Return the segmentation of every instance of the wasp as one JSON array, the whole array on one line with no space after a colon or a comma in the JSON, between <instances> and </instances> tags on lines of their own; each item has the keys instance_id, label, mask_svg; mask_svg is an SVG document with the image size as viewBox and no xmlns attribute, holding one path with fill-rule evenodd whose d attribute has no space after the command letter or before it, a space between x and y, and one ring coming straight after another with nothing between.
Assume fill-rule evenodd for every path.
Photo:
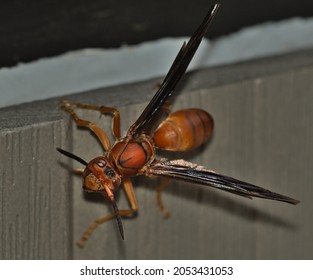
<instances>
[{"instance_id":1,"label":"wasp","mask_svg":"<svg viewBox=\"0 0 313 280\"><path fill-rule=\"evenodd\" d=\"M77 126L89 128L96 136L103 146L104 154L87 162L78 156L60 148L56 149L64 155L73 159L84 165L85 169L81 171L83 178L83 190L90 192L100 192L108 198L112 205L113 213L97 220L85 232L78 245L83 247L90 236L97 226L111 219L116 218L117 223L121 237L124 239L124 233L121 217L134 215L138 210L138 206L131 179L134 176L142 175L151 177L157 176L170 180L175 179L208 186L249 198L256 197L280 201L292 204L298 204L298 200L271 191L215 172L204 167L189 162L183 159L173 160L156 157L156 148L171 151L188 151L196 148L206 142L212 134L213 126L213 118L205 111L198 109L186 109L175 112L162 121L164 115L168 113L170 101L173 95L176 86L184 74L210 24L218 11L220 4L214 4L187 43L183 44L167 74L156 93L137 120L128 130L125 136L120 135L120 115L118 110L110 107L81 104L63 100L61 108L71 115ZM93 123L79 118L74 109L96 110L103 114L112 114L113 123L112 130L115 141L112 146L106 133ZM131 209L122 210L118 209L114 194L122 184ZM160 208L164 208L161 202L159 201Z\"/></svg>"}]
</instances>

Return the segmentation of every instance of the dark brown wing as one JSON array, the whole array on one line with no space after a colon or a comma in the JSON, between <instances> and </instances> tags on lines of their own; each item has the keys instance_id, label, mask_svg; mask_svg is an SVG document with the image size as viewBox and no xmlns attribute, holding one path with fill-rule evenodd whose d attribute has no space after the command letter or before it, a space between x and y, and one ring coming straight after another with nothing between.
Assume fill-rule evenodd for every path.
<instances>
[{"instance_id":1,"label":"dark brown wing","mask_svg":"<svg viewBox=\"0 0 313 280\"><path fill-rule=\"evenodd\" d=\"M151 135L153 130L163 114L163 108L165 107L166 103L171 96L177 84L185 72L189 64L200 44L202 39L214 17L220 5L221 4L215 4L210 10L206 16L203 21L195 32L190 39L187 44L184 43L173 63L161 86L143 112L135 123L130 127L129 132L133 137L143 134Z\"/></svg>"},{"instance_id":2,"label":"dark brown wing","mask_svg":"<svg viewBox=\"0 0 313 280\"><path fill-rule=\"evenodd\" d=\"M294 199L248 183L226 176L216 173L201 166L182 160L174 160L170 161L166 159L156 160L149 166L147 166L147 171L146 175L154 176L158 176L185 181L198 184L210 186L216 188L239 195L251 198L254 197L281 201L292 204L296 204L300 202Z\"/></svg>"}]
</instances>

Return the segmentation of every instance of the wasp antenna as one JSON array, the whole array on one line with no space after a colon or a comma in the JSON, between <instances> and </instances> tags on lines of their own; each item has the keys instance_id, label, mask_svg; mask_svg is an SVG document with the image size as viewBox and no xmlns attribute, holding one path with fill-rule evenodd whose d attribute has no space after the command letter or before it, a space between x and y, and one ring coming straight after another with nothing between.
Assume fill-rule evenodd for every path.
<instances>
[{"instance_id":1,"label":"wasp antenna","mask_svg":"<svg viewBox=\"0 0 313 280\"><path fill-rule=\"evenodd\" d=\"M114 212L117 222L120 233L121 236L124 241L124 233L121 217L116 203L114 199L111 199L111 201Z\"/></svg>"},{"instance_id":2,"label":"wasp antenna","mask_svg":"<svg viewBox=\"0 0 313 280\"><path fill-rule=\"evenodd\" d=\"M86 161L79 157L71 153L60 148L56 148L58 152L59 152L64 155L77 161L86 166L89 164Z\"/></svg>"}]
</instances>

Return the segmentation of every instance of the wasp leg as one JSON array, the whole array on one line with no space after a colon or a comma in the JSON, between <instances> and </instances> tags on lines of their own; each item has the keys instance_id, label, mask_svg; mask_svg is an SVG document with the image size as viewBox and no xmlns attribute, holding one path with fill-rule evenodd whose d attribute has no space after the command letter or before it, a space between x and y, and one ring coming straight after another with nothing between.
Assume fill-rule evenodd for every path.
<instances>
[{"instance_id":1,"label":"wasp leg","mask_svg":"<svg viewBox=\"0 0 313 280\"><path fill-rule=\"evenodd\" d=\"M89 238L97 227L103 223L112 219L116 217L115 216L114 214L111 214L97 220L89 226L80 240L80 241L77 242L77 245L81 248L83 248L88 240ZM134 211L130 209L128 210L119 210L120 217L121 216L132 216L134 213Z\"/></svg>"},{"instance_id":2,"label":"wasp leg","mask_svg":"<svg viewBox=\"0 0 313 280\"><path fill-rule=\"evenodd\" d=\"M120 114L118 110L114 108L110 107L101 106L89 105L85 105L78 103L71 102L66 100L61 100L61 101L64 105L68 107L68 106L77 108L81 109L98 111L103 114L112 114L113 116L113 124L112 128L113 134L117 140L118 139L121 137L120 128Z\"/></svg>"},{"instance_id":3,"label":"wasp leg","mask_svg":"<svg viewBox=\"0 0 313 280\"><path fill-rule=\"evenodd\" d=\"M97 137L101 143L105 151L109 151L111 146L110 141L108 137L104 131L98 127L97 127L95 123L85 120L78 118L78 117L72 108L69 107L70 102L67 105L61 106L61 109L69 113L76 123L78 127L86 127L90 129Z\"/></svg>"},{"instance_id":4,"label":"wasp leg","mask_svg":"<svg viewBox=\"0 0 313 280\"><path fill-rule=\"evenodd\" d=\"M75 168L73 171L74 173L79 175L83 175L84 171L84 169L79 168Z\"/></svg>"},{"instance_id":5,"label":"wasp leg","mask_svg":"<svg viewBox=\"0 0 313 280\"><path fill-rule=\"evenodd\" d=\"M129 201L131 209L123 210L119 210L119 211L120 216L133 216L138 210L138 205L134 192L131 180L128 178L124 178L123 184L124 190L126 194L127 200ZM97 227L101 224L105 222L114 218L115 218L115 214L111 214L97 220L91 225L89 227L85 232L79 242L77 242L77 245L82 248L84 247L89 238Z\"/></svg>"},{"instance_id":6,"label":"wasp leg","mask_svg":"<svg viewBox=\"0 0 313 280\"><path fill-rule=\"evenodd\" d=\"M161 197L161 194L162 190L172 181L169 179L165 180L164 179L163 183L158 186L156 190L157 192L157 203L163 215L163 218L166 219L170 217L170 213L166 207L165 207Z\"/></svg>"}]
</instances>

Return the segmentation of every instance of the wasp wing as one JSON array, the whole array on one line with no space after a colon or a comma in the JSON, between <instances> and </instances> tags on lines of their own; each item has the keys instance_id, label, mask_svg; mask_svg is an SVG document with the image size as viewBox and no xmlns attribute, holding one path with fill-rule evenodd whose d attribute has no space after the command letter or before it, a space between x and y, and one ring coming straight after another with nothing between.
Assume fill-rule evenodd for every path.
<instances>
[{"instance_id":1,"label":"wasp wing","mask_svg":"<svg viewBox=\"0 0 313 280\"><path fill-rule=\"evenodd\" d=\"M255 197L281 201L292 204L296 204L300 202L294 199L271 191L257 186L255 185L238 180L231 177L219 174L202 166L197 165L184 160L172 160L162 159L160 160L156 160L149 166L147 166L146 175L151 176L157 176L166 177L172 179L180 180L198 184L210 186L222 190L246 197L250 198Z\"/></svg>"},{"instance_id":2,"label":"wasp wing","mask_svg":"<svg viewBox=\"0 0 313 280\"><path fill-rule=\"evenodd\" d=\"M221 4L215 4L210 10L198 28L187 43L184 43L159 89L135 123L130 128L128 133L135 137L144 134L150 135L163 114L169 99L174 91L177 84L185 72L188 66L200 44L202 39L214 17L220 5Z\"/></svg>"}]
</instances>

